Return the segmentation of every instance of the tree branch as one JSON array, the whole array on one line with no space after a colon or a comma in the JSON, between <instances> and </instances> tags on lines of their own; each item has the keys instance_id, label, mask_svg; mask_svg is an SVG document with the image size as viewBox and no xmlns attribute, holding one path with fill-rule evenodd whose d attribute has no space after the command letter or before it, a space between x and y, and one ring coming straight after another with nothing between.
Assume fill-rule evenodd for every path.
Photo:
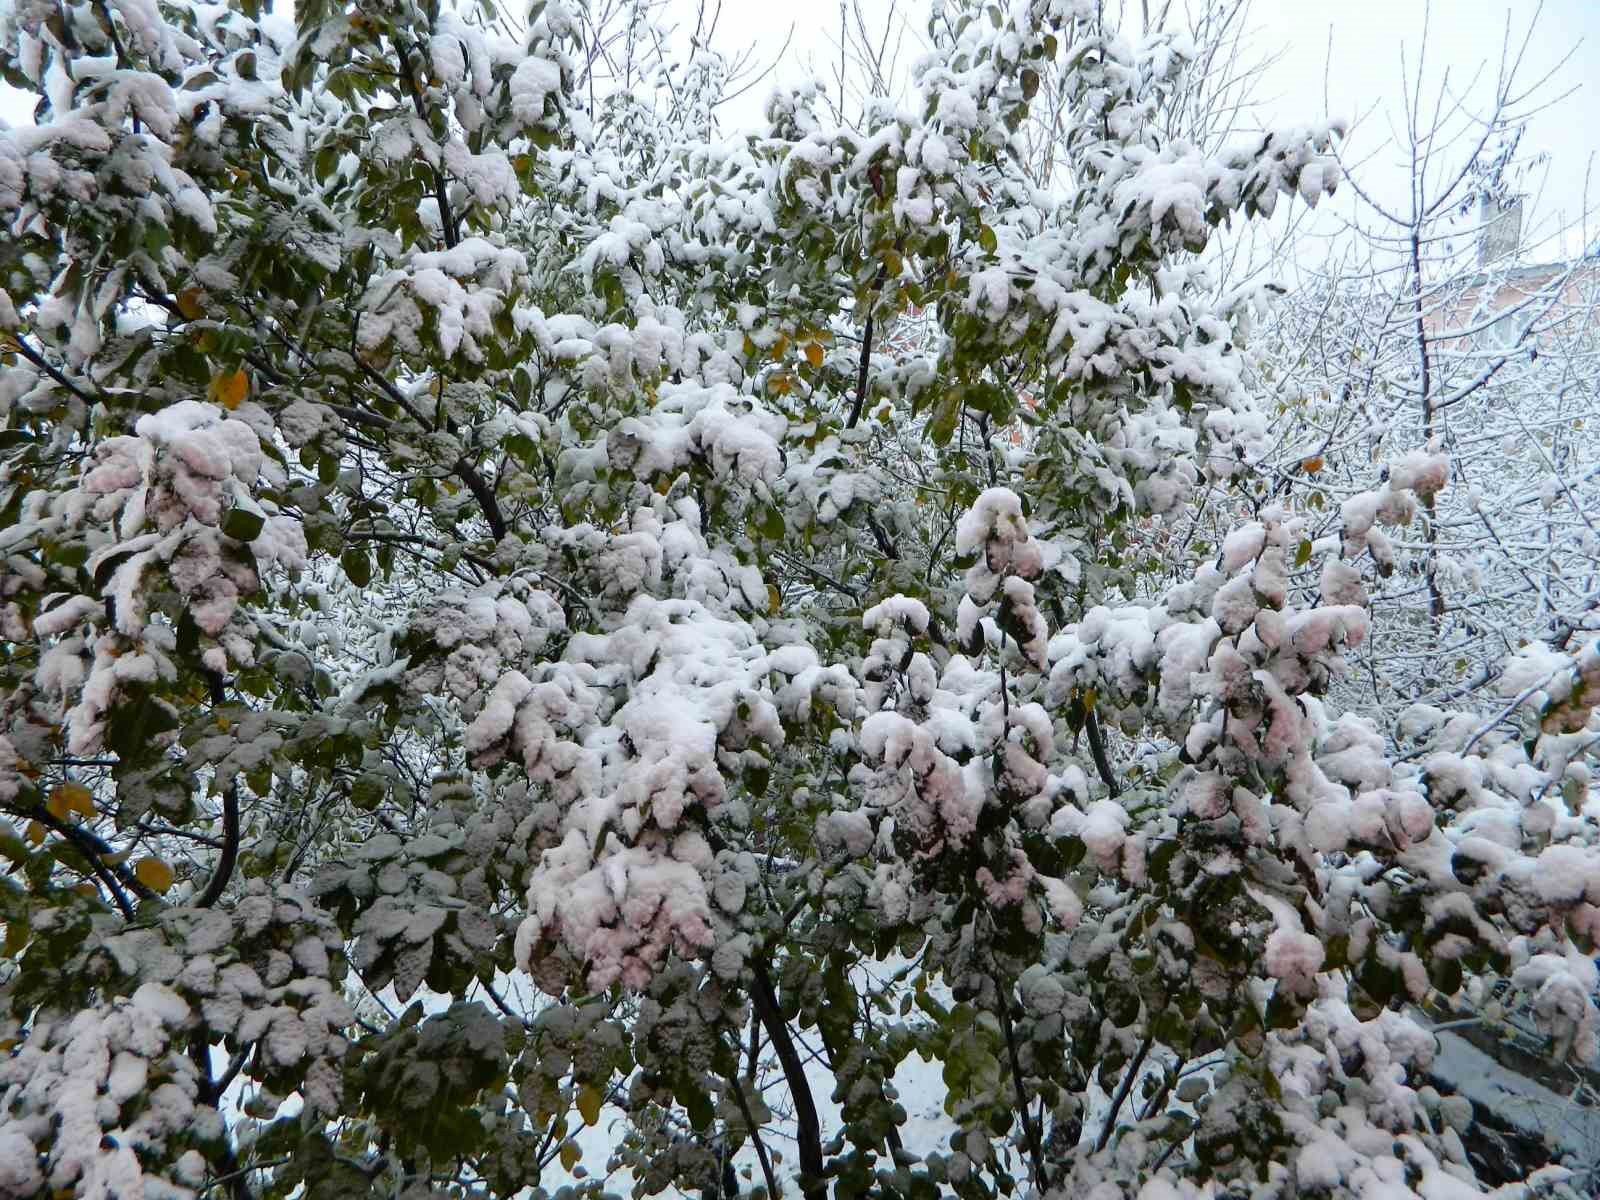
<instances>
[{"instance_id":1,"label":"tree branch","mask_svg":"<svg viewBox=\"0 0 1600 1200\"><path fill-rule=\"evenodd\" d=\"M57 819L43 804L22 811L29 817L52 829L72 843L85 858L91 869L111 893L114 900L126 919L132 920L136 914L133 905L126 892L131 891L141 899L150 899L156 894L122 865L110 866L103 861L103 857L114 853L113 846L88 829Z\"/></svg>"},{"instance_id":2,"label":"tree branch","mask_svg":"<svg viewBox=\"0 0 1600 1200\"><path fill-rule=\"evenodd\" d=\"M466 457L462 456L454 465L453 469L477 500L497 543L507 535L508 528L493 490Z\"/></svg>"},{"instance_id":3,"label":"tree branch","mask_svg":"<svg viewBox=\"0 0 1600 1200\"><path fill-rule=\"evenodd\" d=\"M1113 799L1120 795L1120 787L1109 760L1103 735L1095 709L1089 708L1087 712L1086 724L1091 752L1096 768Z\"/></svg>"},{"instance_id":4,"label":"tree branch","mask_svg":"<svg viewBox=\"0 0 1600 1200\"><path fill-rule=\"evenodd\" d=\"M767 1186L768 1194L773 1200L778 1200L780 1193L768 1153L736 1073L729 1077L729 1084L736 1103L744 1119L759 1160Z\"/></svg>"},{"instance_id":5,"label":"tree branch","mask_svg":"<svg viewBox=\"0 0 1600 1200\"><path fill-rule=\"evenodd\" d=\"M862 348L858 368L856 392L851 411L846 423L846 429L855 428L861 415L867 390L869 366L874 336L874 315L869 311L864 327Z\"/></svg>"},{"instance_id":6,"label":"tree branch","mask_svg":"<svg viewBox=\"0 0 1600 1200\"><path fill-rule=\"evenodd\" d=\"M777 995L765 964L759 957L751 957L750 964L752 975L751 997L756 1010L778 1055L796 1110L797 1134L802 1190L807 1200L828 1200L820 1135L820 1124L813 1096L804 1072L804 1067L778 1003Z\"/></svg>"},{"instance_id":7,"label":"tree branch","mask_svg":"<svg viewBox=\"0 0 1600 1200\"><path fill-rule=\"evenodd\" d=\"M479 504L497 542L505 537L508 527L494 492L466 456L462 455L451 467L452 472L461 478ZM380 372L357 356L356 360L369 378L396 404L425 429L429 427L403 393ZM446 427L448 432L455 434L457 430L453 420L447 420Z\"/></svg>"},{"instance_id":8,"label":"tree branch","mask_svg":"<svg viewBox=\"0 0 1600 1200\"><path fill-rule=\"evenodd\" d=\"M210 907L220 898L234 870L240 843L240 821L237 782L234 778L223 792L223 846L220 859L205 890L195 903L200 908Z\"/></svg>"},{"instance_id":9,"label":"tree branch","mask_svg":"<svg viewBox=\"0 0 1600 1200\"><path fill-rule=\"evenodd\" d=\"M435 196L439 211L443 237L447 248L454 248L459 240L459 234L448 199L448 186L442 170L439 166L429 164L434 181ZM418 117L426 127L428 123L428 113L425 101L412 70L410 45L397 36L396 44L401 56L401 74L405 77Z\"/></svg>"},{"instance_id":10,"label":"tree branch","mask_svg":"<svg viewBox=\"0 0 1600 1200\"><path fill-rule=\"evenodd\" d=\"M1147 1055L1153 1044L1153 1035L1147 1035L1141 1044L1118 1089L1094 1149L1097 1154L1107 1145L1115 1128L1116 1120L1120 1110L1127 1097Z\"/></svg>"},{"instance_id":11,"label":"tree branch","mask_svg":"<svg viewBox=\"0 0 1600 1200\"><path fill-rule=\"evenodd\" d=\"M1024 1088L1022 1069L1009 1009L1009 988L1003 988L997 975L991 972L990 978L996 988L996 1008L1008 1054L1019 1116L1027 1139L1035 1177L1034 1184L1040 1195L1048 1190L1049 1184L1044 1160L1041 1134L1030 1112Z\"/></svg>"},{"instance_id":12,"label":"tree branch","mask_svg":"<svg viewBox=\"0 0 1600 1200\"><path fill-rule=\"evenodd\" d=\"M96 398L74 383L48 361L42 352L34 350L18 333L8 334L8 339L21 355L47 374L57 383L85 403L96 403Z\"/></svg>"},{"instance_id":13,"label":"tree branch","mask_svg":"<svg viewBox=\"0 0 1600 1200\"><path fill-rule=\"evenodd\" d=\"M199 1098L210 1106L219 1110L225 1085L214 1081L210 1068L210 1049L201 1033L196 1032L190 1041L189 1054L200 1075ZM248 1168L241 1166L230 1140L224 1136L217 1154L222 1170L218 1175L218 1181L226 1179L229 1193L233 1200L255 1200L246 1178ZM237 1069L231 1064L226 1078L230 1083Z\"/></svg>"},{"instance_id":14,"label":"tree branch","mask_svg":"<svg viewBox=\"0 0 1600 1200\"><path fill-rule=\"evenodd\" d=\"M224 834L221 858L205 890L195 903L202 908L210 907L221 897L234 869L240 842L240 830L237 777L233 776L225 788L223 796L223 810ZM207 669L206 676L210 698L214 707L221 707L226 701L225 684L221 673Z\"/></svg>"}]
</instances>

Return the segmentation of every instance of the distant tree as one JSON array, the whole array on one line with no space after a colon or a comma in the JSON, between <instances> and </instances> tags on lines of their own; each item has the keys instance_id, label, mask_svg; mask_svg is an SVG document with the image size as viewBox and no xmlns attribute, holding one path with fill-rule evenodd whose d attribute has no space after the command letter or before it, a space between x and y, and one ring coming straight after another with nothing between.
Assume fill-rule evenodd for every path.
<instances>
[{"instance_id":1,"label":"distant tree","mask_svg":"<svg viewBox=\"0 0 1600 1200\"><path fill-rule=\"evenodd\" d=\"M1366 489L1373 463L1417 451L1439 450L1449 454L1451 486L1428 500L1418 521L1373 546L1384 580L1373 596L1376 630L1357 655L1346 701L1387 715L1390 730L1413 705L1500 709L1500 668L1507 656L1534 642L1563 653L1600 630L1600 528L1600 262L1587 246L1571 251L1575 230L1534 229L1522 196L1539 161L1518 154L1525 119L1548 103L1549 75L1527 85L1533 23L1519 42L1510 36L1484 105L1466 104L1449 90L1405 108L1398 150L1407 168L1407 193L1397 200L1356 187L1357 202L1339 254L1268 315L1254 340L1268 406L1277 414L1275 439L1260 465L1257 504L1294 488L1321 511L1315 532L1327 534L1348 519L1347 498ZM1435 95L1424 43L1402 83L1407 97ZM1543 248L1547 261L1530 261L1527 249Z\"/></svg>"}]
</instances>

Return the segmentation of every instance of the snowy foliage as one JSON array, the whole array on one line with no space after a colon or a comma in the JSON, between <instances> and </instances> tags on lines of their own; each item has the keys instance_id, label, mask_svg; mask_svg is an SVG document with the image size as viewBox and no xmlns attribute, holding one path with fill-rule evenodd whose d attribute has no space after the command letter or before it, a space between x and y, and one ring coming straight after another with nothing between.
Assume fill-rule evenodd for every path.
<instances>
[{"instance_id":1,"label":"snowy foliage","mask_svg":"<svg viewBox=\"0 0 1600 1200\"><path fill-rule=\"evenodd\" d=\"M0 1196L514 1196L536 1188L726 1191L729 1174L798 1195L1130 1197L1480 1195L1457 1115L1424 1081L1436 1044L1410 1010L1505 984L1524 997L1558 1061L1595 1057L1600 830L1588 787L1600 733L1600 647L1579 636L1526 640L1495 659L1501 707L1368 704L1349 684L1354 657L1383 634L1372 590L1459 481L1448 445L1406 444L1327 504L1291 487L1253 503L1273 448L1231 304L1216 302L1203 254L1219 227L1337 187L1334 125L1203 147L1166 132L1197 48L1164 32L1125 38L1090 0L937 5L911 101L840 122L812 86L775 93L759 131L712 136L727 64L703 45L674 62L636 5L607 27L580 6L541 0L516 24L436 5L296 3L293 26L255 4L0 2L0 69L42 98L35 126L0 129L0 562L0 1047ZM1039 91L1060 97L1069 182L1037 187L1016 164ZM1226 517L1214 545L1150 554L1202 511ZM605 1163L585 1162L581 1127L606 1121ZM1514 1194L1571 1194L1552 1164Z\"/></svg>"}]
</instances>

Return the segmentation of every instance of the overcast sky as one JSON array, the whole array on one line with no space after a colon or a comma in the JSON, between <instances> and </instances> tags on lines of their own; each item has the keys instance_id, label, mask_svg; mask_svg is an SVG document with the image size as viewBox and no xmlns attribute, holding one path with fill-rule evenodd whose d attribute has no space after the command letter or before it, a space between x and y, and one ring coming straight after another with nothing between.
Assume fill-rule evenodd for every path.
<instances>
[{"instance_id":1,"label":"overcast sky","mask_svg":"<svg viewBox=\"0 0 1600 1200\"><path fill-rule=\"evenodd\" d=\"M1600 180L1587 182L1600 142L1600 0L1433 0L1431 7L1422 0L1254 0L1249 57L1277 56L1258 87L1264 118L1275 124L1298 123L1335 115L1358 121L1346 149L1349 160L1361 164L1358 178L1378 197L1397 203L1405 196L1405 177L1390 141L1403 109L1402 79L1408 62L1413 75L1427 17L1426 96L1436 97L1448 71L1448 85L1469 106L1481 107L1501 57L1509 20L1513 50L1537 17L1521 74L1530 84L1566 59L1542 94L1555 104L1531 118L1521 151L1548 156L1548 162L1527 181L1532 200L1529 226L1538 236L1564 228L1568 248L1593 244L1600 223L1583 221L1586 206L1600 198ZM814 0L795 7L766 0L724 0L718 41L725 50L752 45L772 58L794 21L794 36L778 73L790 82L808 74L807 63L828 75L837 56L838 0ZM878 27L892 14L919 31L926 5L920 0L862 0L869 26ZM730 124L753 118L771 84L765 84L729 111ZM0 94L0 120L25 121L30 108L25 96Z\"/></svg>"}]
</instances>

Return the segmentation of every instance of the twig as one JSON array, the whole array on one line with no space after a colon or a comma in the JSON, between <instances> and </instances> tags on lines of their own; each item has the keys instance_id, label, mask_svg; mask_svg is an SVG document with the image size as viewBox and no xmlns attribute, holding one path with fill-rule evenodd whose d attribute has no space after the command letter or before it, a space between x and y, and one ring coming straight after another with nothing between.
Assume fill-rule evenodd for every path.
<instances>
[{"instance_id":1,"label":"twig","mask_svg":"<svg viewBox=\"0 0 1600 1200\"><path fill-rule=\"evenodd\" d=\"M71 381L47 360L41 352L35 350L18 334L9 334L10 342L22 356L44 371L61 386L86 403L94 404L96 398Z\"/></svg>"},{"instance_id":2,"label":"twig","mask_svg":"<svg viewBox=\"0 0 1600 1200\"><path fill-rule=\"evenodd\" d=\"M448 187L443 171L439 166L430 164L434 183L435 197L439 210L443 237L447 247L452 249L458 244L459 234L448 199ZM405 77L418 117L426 127L428 123L428 111L422 94L412 70L411 63L410 45L407 41L397 36L396 45L401 57L401 72Z\"/></svg>"},{"instance_id":3,"label":"twig","mask_svg":"<svg viewBox=\"0 0 1600 1200\"><path fill-rule=\"evenodd\" d=\"M736 1103L744 1119L752 1141L756 1149L771 1200L778 1200L780 1193L768 1153L736 1073L728 1079Z\"/></svg>"},{"instance_id":4,"label":"twig","mask_svg":"<svg viewBox=\"0 0 1600 1200\"><path fill-rule=\"evenodd\" d=\"M508 527L493 490L463 453L451 467L452 472L459 476L478 502L497 543L507 535ZM356 360L369 379L425 430L431 427L400 390L380 372L357 356ZM454 435L458 432L453 420L446 419L446 430Z\"/></svg>"},{"instance_id":5,"label":"twig","mask_svg":"<svg viewBox=\"0 0 1600 1200\"><path fill-rule=\"evenodd\" d=\"M195 903L202 908L210 907L220 898L233 872L240 843L240 829L237 776L230 778L223 795L223 849L218 865L205 890ZM214 671L206 671L212 706L219 707L226 702L225 686L222 676Z\"/></svg>"},{"instance_id":6,"label":"twig","mask_svg":"<svg viewBox=\"0 0 1600 1200\"><path fill-rule=\"evenodd\" d=\"M1101 1152L1108 1143L1115 1128L1117 1116L1129 1093L1147 1055L1153 1044L1153 1035L1147 1035L1141 1044L1115 1095L1104 1125L1094 1148L1095 1153Z\"/></svg>"},{"instance_id":7,"label":"twig","mask_svg":"<svg viewBox=\"0 0 1600 1200\"><path fill-rule=\"evenodd\" d=\"M997 975L991 972L990 977L996 989L996 1008L1009 1058L1019 1116L1027 1139L1035 1177L1035 1186L1040 1195L1048 1191L1049 1184L1043 1155L1042 1138L1030 1112L1024 1088L1021 1063L1009 1010L1009 988L1003 988Z\"/></svg>"}]
</instances>

